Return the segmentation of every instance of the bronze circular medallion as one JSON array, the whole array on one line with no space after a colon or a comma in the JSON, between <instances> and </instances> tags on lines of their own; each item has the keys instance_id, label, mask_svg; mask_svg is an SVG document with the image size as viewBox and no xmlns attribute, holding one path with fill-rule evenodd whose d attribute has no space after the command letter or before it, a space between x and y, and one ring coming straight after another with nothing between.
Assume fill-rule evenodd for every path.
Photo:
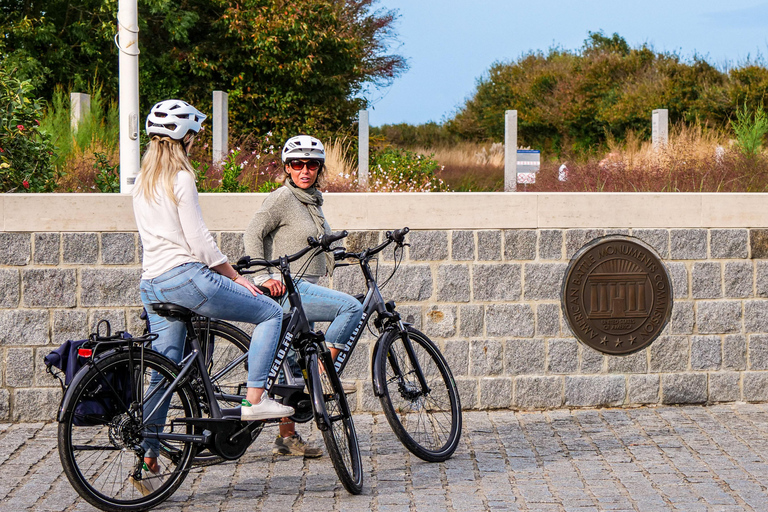
<instances>
[{"instance_id":1,"label":"bronze circular medallion","mask_svg":"<svg viewBox=\"0 0 768 512\"><path fill-rule=\"evenodd\" d=\"M616 355L626 355L637 351L647 346L660 334L670 317L673 303L673 294L670 278L664 265L653 249L638 239L628 236L612 235L593 240L578 251L572 259L566 271L562 289L562 309L571 329L579 340L600 352Z\"/></svg>"}]
</instances>

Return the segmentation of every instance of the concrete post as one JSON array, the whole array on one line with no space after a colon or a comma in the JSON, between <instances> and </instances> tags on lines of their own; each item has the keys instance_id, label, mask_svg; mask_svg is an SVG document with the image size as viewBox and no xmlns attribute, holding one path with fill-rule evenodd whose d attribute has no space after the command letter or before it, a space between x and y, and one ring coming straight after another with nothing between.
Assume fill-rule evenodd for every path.
<instances>
[{"instance_id":1,"label":"concrete post","mask_svg":"<svg viewBox=\"0 0 768 512\"><path fill-rule=\"evenodd\" d=\"M138 19L137 0L118 0L118 37L117 44L119 51L119 113L120 133L119 137L120 157L120 193L131 193L140 168L139 113L139 74Z\"/></svg>"},{"instance_id":2,"label":"concrete post","mask_svg":"<svg viewBox=\"0 0 768 512\"><path fill-rule=\"evenodd\" d=\"M505 113L505 167L504 192L512 192L516 191L517 179L517 110L507 110Z\"/></svg>"},{"instance_id":3,"label":"concrete post","mask_svg":"<svg viewBox=\"0 0 768 512\"><path fill-rule=\"evenodd\" d=\"M369 184L369 115L367 110L359 110L359 144L358 160L359 164L358 171L358 190L364 191L368 190Z\"/></svg>"},{"instance_id":4,"label":"concrete post","mask_svg":"<svg viewBox=\"0 0 768 512\"><path fill-rule=\"evenodd\" d=\"M212 132L213 158L213 166L218 166L227 158L228 150L228 93L221 91L213 91L213 109Z\"/></svg>"},{"instance_id":5,"label":"concrete post","mask_svg":"<svg viewBox=\"0 0 768 512\"><path fill-rule=\"evenodd\" d=\"M668 144L668 109L657 109L652 111L652 145L654 149L658 149L664 147Z\"/></svg>"},{"instance_id":6,"label":"concrete post","mask_svg":"<svg viewBox=\"0 0 768 512\"><path fill-rule=\"evenodd\" d=\"M90 111L90 98L89 94L73 92L70 96L71 102L71 128L72 132L76 132L80 123Z\"/></svg>"}]
</instances>

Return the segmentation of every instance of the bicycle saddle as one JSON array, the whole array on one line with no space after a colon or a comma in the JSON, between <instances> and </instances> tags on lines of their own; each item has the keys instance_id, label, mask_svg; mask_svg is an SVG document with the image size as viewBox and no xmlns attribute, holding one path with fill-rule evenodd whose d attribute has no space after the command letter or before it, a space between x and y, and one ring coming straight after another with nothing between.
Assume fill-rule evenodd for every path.
<instances>
[{"instance_id":1,"label":"bicycle saddle","mask_svg":"<svg viewBox=\"0 0 768 512\"><path fill-rule=\"evenodd\" d=\"M163 317L174 317L183 319L190 318L196 314L193 311L189 309L179 305L171 303L156 303L151 305L155 313Z\"/></svg>"}]
</instances>

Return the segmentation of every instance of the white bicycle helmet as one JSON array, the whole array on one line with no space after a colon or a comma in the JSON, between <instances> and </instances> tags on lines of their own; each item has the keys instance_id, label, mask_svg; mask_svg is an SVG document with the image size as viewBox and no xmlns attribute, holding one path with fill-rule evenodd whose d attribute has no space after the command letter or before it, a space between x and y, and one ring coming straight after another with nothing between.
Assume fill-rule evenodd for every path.
<instances>
[{"instance_id":1,"label":"white bicycle helmet","mask_svg":"<svg viewBox=\"0 0 768 512\"><path fill-rule=\"evenodd\" d=\"M189 131L196 133L200 131L202 123L207 117L187 102L181 100L171 99L159 102L153 106L146 120L146 131L148 135L157 135L168 136L175 140L182 140Z\"/></svg>"},{"instance_id":2,"label":"white bicycle helmet","mask_svg":"<svg viewBox=\"0 0 768 512\"><path fill-rule=\"evenodd\" d=\"M299 135L291 138L286 142L282 150L282 160L284 163L294 159L315 159L324 162L325 158L325 152L324 147L321 141L314 137L306 135Z\"/></svg>"}]
</instances>

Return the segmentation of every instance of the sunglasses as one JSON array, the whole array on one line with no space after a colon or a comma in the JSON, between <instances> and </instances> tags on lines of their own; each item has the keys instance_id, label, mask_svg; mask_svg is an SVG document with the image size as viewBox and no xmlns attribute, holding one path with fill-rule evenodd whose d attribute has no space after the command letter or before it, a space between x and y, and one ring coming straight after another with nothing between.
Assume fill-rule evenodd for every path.
<instances>
[{"instance_id":1,"label":"sunglasses","mask_svg":"<svg viewBox=\"0 0 768 512\"><path fill-rule=\"evenodd\" d=\"M321 167L322 163L317 160L309 160L305 162L300 160L293 160L288 163L293 171L300 171L306 166L307 170L312 171L312 172L316 171Z\"/></svg>"}]
</instances>

